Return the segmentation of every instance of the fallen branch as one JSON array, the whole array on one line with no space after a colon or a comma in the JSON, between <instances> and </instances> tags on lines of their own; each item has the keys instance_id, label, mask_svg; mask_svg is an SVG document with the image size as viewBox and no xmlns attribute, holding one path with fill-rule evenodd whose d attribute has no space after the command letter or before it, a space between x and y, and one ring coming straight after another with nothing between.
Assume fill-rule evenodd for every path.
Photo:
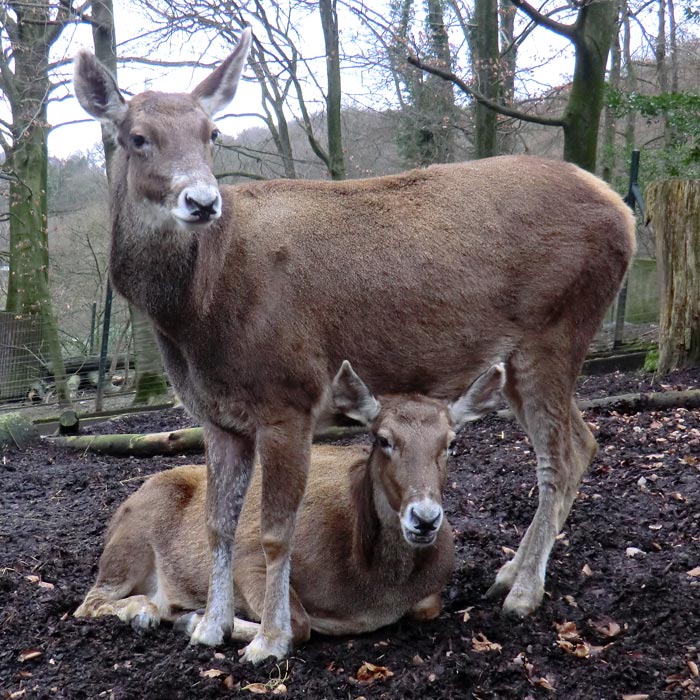
<instances>
[{"instance_id":1,"label":"fallen branch","mask_svg":"<svg viewBox=\"0 0 700 700\"><path fill-rule=\"evenodd\" d=\"M581 400L577 402L579 409L583 411L590 409L600 409L615 410L622 413L629 413L647 410L660 410L676 408L695 409L700 407L700 390L687 390L685 391L673 391L627 394L587 400ZM509 410L498 411L499 416L503 418L512 418L514 414Z\"/></svg>"},{"instance_id":2,"label":"fallen branch","mask_svg":"<svg viewBox=\"0 0 700 700\"><path fill-rule=\"evenodd\" d=\"M107 454L115 456L129 456L146 457L160 455L170 455L204 451L203 431L201 427L196 427L148 434L114 434L79 436L64 436L53 438L45 438L55 444L80 451ZM330 427L315 435L315 439L333 440L351 436L366 431L365 427L357 426Z\"/></svg>"},{"instance_id":3,"label":"fallen branch","mask_svg":"<svg viewBox=\"0 0 700 700\"><path fill-rule=\"evenodd\" d=\"M204 448L203 433L200 427L148 434L114 434L90 436L67 436L47 439L59 445L82 451L108 454L116 456L137 456L141 457L180 454L191 452L202 452ZM598 408L627 413L645 410L677 408L695 409L700 407L700 390L688 390L631 394L579 401L578 405L581 410ZM366 428L355 426L348 427L330 427L316 434L314 440L334 440L364 432ZM502 410L497 413L500 418L512 419L513 415L510 410Z\"/></svg>"}]
</instances>

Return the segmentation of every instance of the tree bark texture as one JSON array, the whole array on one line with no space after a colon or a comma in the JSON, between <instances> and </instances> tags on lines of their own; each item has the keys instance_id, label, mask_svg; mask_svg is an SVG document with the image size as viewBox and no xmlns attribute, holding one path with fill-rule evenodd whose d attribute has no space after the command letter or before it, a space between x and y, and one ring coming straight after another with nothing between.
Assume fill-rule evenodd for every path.
<instances>
[{"instance_id":1,"label":"tree bark texture","mask_svg":"<svg viewBox=\"0 0 700 700\"><path fill-rule=\"evenodd\" d=\"M339 51L339 36L336 0L319 0L319 6L326 51L327 87L326 104L328 140L329 172L332 179L337 180L345 179L346 175L342 138L341 103L342 94Z\"/></svg>"},{"instance_id":2,"label":"tree bark texture","mask_svg":"<svg viewBox=\"0 0 700 700\"><path fill-rule=\"evenodd\" d=\"M479 92L490 100L495 101L501 97L498 80L499 54L498 29L498 0L475 0L474 24L471 33L473 72L476 77ZM475 158L479 159L497 155L497 124L498 114L493 110L478 102L475 105L475 141L474 146Z\"/></svg>"},{"instance_id":3,"label":"tree bark texture","mask_svg":"<svg viewBox=\"0 0 700 700\"><path fill-rule=\"evenodd\" d=\"M2 86L10 104L12 115L12 149L5 167L13 173L10 188L10 274L6 305L6 311L38 316L41 321L43 348L53 364L57 395L62 406L70 403L56 320L50 297L47 213L48 128L46 107L51 87L48 71L49 50L61 31L63 20L51 17L51 5L47 2L19 3L10 3L17 17L16 23L5 27L11 42L14 61L14 75L4 72Z\"/></svg>"},{"instance_id":4,"label":"tree bark texture","mask_svg":"<svg viewBox=\"0 0 700 700\"><path fill-rule=\"evenodd\" d=\"M673 369L700 364L700 180L670 179L653 183L646 189L645 198L648 217L653 227L656 243L656 256L660 290L659 367L659 372L665 373Z\"/></svg>"},{"instance_id":5,"label":"tree bark texture","mask_svg":"<svg viewBox=\"0 0 700 700\"><path fill-rule=\"evenodd\" d=\"M614 31L617 8L617 3L610 0L605 0L584 5L580 10L577 21L574 42L576 48L574 72L570 95L565 113L564 138L564 160L574 163L591 172L595 172L599 126L603 103L606 65Z\"/></svg>"}]
</instances>

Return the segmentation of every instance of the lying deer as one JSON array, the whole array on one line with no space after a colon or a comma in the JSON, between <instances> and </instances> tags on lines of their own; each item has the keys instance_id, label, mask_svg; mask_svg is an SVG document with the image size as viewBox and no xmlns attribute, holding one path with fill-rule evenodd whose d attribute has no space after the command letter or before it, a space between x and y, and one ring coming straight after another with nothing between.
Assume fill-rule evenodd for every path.
<instances>
[{"instance_id":1,"label":"lying deer","mask_svg":"<svg viewBox=\"0 0 700 700\"><path fill-rule=\"evenodd\" d=\"M441 165L379 178L340 182L278 180L219 187L212 171L212 149L220 134L210 118L232 101L251 46L251 32L246 28L232 54L189 94L146 91L126 102L109 72L90 53L80 52L75 63L75 92L83 108L113 131L117 144L110 175L112 231L110 270L114 287L152 320L171 381L184 404L205 428L208 472L207 523L213 558L206 610L190 641L218 646L233 627L232 557L235 527L257 448L262 466L261 535L267 569L261 628L243 655L250 662L287 654L290 647L289 568L296 513L305 488L314 428L328 410L331 380L345 357L378 394L415 392L450 401L498 359L506 363L505 395L537 453L538 509L514 557L500 569L490 593L507 593L503 610L524 617L542 602L548 557L597 446L572 399L577 375L589 345L626 272L635 247L633 216L620 198L603 182L571 164L526 156L501 157L468 163Z\"/></svg>"},{"instance_id":2,"label":"lying deer","mask_svg":"<svg viewBox=\"0 0 700 700\"><path fill-rule=\"evenodd\" d=\"M417 619L431 619L440 614L440 592L453 569L454 549L450 525L443 515L441 496L447 474L447 450L458 428L494 408L505 378L500 364L480 376L457 403L451 404L417 395L374 397L346 361L333 381L333 400L340 410L371 428L374 446L313 446L308 480L292 545L290 603L294 642L307 641L311 629L326 634L361 634L391 623L408 614ZM205 466L182 466L152 476L117 511L109 527L96 582L74 615L85 618L113 614L137 627L157 626L161 620L174 620L186 610L195 610L205 605L211 561L206 543L205 507L207 486ZM234 582L238 606L248 619L259 620L264 608L266 566L260 536L261 470L257 466L241 512L236 534ZM233 632L237 639L252 640L260 625L236 618ZM178 624L192 630L197 614L180 616Z\"/></svg>"}]
</instances>

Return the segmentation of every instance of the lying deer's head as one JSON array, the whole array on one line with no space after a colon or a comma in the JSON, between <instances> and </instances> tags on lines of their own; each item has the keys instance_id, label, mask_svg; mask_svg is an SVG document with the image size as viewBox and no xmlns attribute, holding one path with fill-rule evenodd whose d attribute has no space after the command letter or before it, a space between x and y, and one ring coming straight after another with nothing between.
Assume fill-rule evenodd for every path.
<instances>
[{"instance_id":1,"label":"lying deer's head","mask_svg":"<svg viewBox=\"0 0 700 700\"><path fill-rule=\"evenodd\" d=\"M452 404L424 396L414 395L398 395L375 398L346 360L332 382L334 408L369 427L374 439L369 468L377 471L372 475L378 510L382 503L398 517L404 539L412 546L420 547L434 544L443 519L442 492L446 482L448 452L457 432L466 422L474 420L497 408L505 378L504 366L498 363L478 377L464 394Z\"/></svg>"},{"instance_id":2,"label":"lying deer's head","mask_svg":"<svg viewBox=\"0 0 700 700\"><path fill-rule=\"evenodd\" d=\"M165 93L149 91L136 96L127 103L111 74L93 55L86 51L79 52L75 60L74 81L76 95L82 107L110 130L125 155L128 202L117 203L132 206L140 221L152 228L166 230L174 228L192 230L205 226L222 216L222 203L217 182L212 172L212 147L220 135L211 117L229 104L234 95L250 49L252 33L246 28L232 54L190 93Z\"/></svg>"}]
</instances>

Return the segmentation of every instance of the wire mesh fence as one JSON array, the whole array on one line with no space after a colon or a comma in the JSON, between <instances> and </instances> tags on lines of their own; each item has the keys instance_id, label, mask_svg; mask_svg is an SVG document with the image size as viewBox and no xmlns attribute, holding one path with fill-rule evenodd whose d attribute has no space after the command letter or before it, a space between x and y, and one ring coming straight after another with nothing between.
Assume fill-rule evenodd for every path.
<instances>
[{"instance_id":1,"label":"wire mesh fence","mask_svg":"<svg viewBox=\"0 0 700 700\"><path fill-rule=\"evenodd\" d=\"M110 330L103 360L102 406L96 401L99 376L99 352L103 330L98 323L95 329L94 353L64 357L68 387L72 400L80 412L89 413L99 410L129 408L134 405L136 369L160 371L160 363L144 364L144 358L138 356L134 348L134 329L127 305L121 299L115 299L110 316ZM54 413L58 398L44 331L38 318L0 311L0 410L13 410L30 406L52 408ZM628 275L626 301L622 326L617 321L617 304L611 307L591 347L591 352L607 352L618 346L644 346L658 339L659 294L655 259L640 258L635 260Z\"/></svg>"}]
</instances>

